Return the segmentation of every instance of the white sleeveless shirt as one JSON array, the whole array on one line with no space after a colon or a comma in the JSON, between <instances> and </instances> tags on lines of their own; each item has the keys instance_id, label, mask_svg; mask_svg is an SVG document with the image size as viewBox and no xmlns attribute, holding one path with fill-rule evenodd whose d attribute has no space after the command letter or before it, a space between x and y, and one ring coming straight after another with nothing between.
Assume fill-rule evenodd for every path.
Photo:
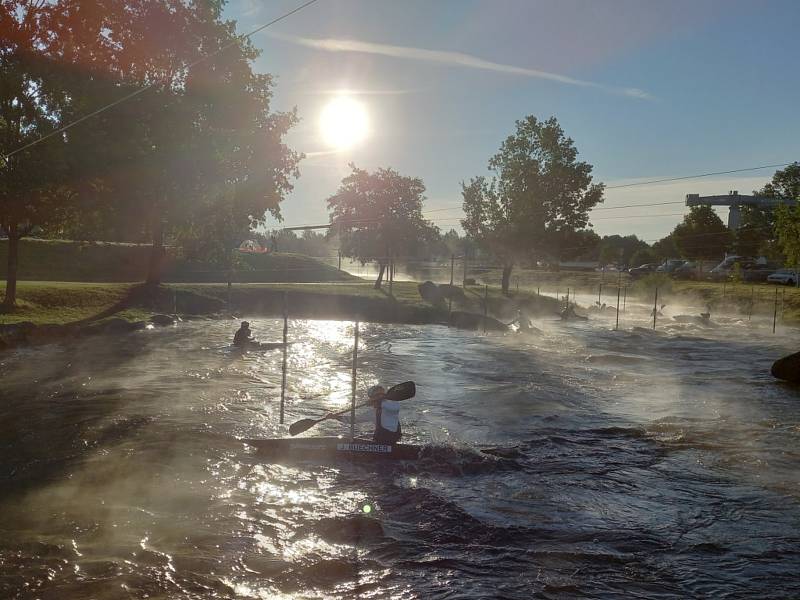
<instances>
[{"instance_id":1,"label":"white sleeveless shirt","mask_svg":"<svg viewBox=\"0 0 800 600\"><path fill-rule=\"evenodd\" d=\"M399 402L390 400L383 400L381 403L381 416L380 423L383 428L389 431L396 432L399 426L399 416L400 406Z\"/></svg>"}]
</instances>

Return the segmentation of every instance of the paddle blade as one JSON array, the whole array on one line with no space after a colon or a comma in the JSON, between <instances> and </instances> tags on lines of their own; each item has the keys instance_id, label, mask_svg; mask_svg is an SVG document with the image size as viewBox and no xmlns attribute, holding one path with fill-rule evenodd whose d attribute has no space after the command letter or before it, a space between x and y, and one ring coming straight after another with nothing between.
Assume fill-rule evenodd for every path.
<instances>
[{"instance_id":1,"label":"paddle blade","mask_svg":"<svg viewBox=\"0 0 800 600\"><path fill-rule=\"evenodd\" d=\"M390 388L386 393L386 398L390 400L397 401L408 399L414 397L416 390L414 381L408 381L396 385Z\"/></svg>"},{"instance_id":2,"label":"paddle blade","mask_svg":"<svg viewBox=\"0 0 800 600\"><path fill-rule=\"evenodd\" d=\"M290 435L294 436L298 434L306 431L312 427L320 421L318 420L307 418L298 421L290 425L289 430Z\"/></svg>"}]
</instances>

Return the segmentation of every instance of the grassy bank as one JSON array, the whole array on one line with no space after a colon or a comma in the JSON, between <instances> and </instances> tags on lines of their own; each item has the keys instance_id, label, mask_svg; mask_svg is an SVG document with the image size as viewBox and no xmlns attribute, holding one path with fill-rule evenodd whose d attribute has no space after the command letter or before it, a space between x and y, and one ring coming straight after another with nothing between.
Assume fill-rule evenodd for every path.
<instances>
[{"instance_id":1,"label":"grassy bank","mask_svg":"<svg viewBox=\"0 0 800 600\"><path fill-rule=\"evenodd\" d=\"M18 285L18 309L10 314L0 314L0 325L27 321L39 324L64 324L92 318L117 305L129 294L131 284L102 283L54 282L43 282L21 281ZM142 318L150 312L142 309L128 308L116 315L134 320ZM5 296L0 289L0 300Z\"/></svg>"},{"instance_id":2,"label":"grassy bank","mask_svg":"<svg viewBox=\"0 0 800 600\"><path fill-rule=\"evenodd\" d=\"M776 303L776 291L778 318L787 323L800 324L800 289L795 287L777 286L768 284L730 283L725 284L713 282L674 282L671 291L676 297L694 300L696 304L711 307L712 311L730 312L741 315L772 316Z\"/></svg>"},{"instance_id":3,"label":"grassy bank","mask_svg":"<svg viewBox=\"0 0 800 600\"><path fill-rule=\"evenodd\" d=\"M25 239L20 242L19 263L19 279L34 281L125 282L143 281L147 271L150 247L145 245L98 242L85 242ZM246 254L235 253L236 266L232 276L234 282L282 282L289 281L310 282L353 281L357 278L311 257L291 253ZM188 261L168 252L164 270L164 282L227 282L228 272L217 265ZM0 240L0 277L6 277L8 244L7 240Z\"/></svg>"},{"instance_id":4,"label":"grassy bank","mask_svg":"<svg viewBox=\"0 0 800 600\"><path fill-rule=\"evenodd\" d=\"M99 317L113 316L139 320L154 312L186 314L209 314L227 311L229 295L232 311L243 314L281 315L287 298L290 315L300 318L362 319L372 321L411 323L442 323L448 321L449 303L432 304L422 299L414 282L396 282L390 296L388 286L377 291L370 282L355 281L346 283L308 283L236 284L229 290L226 284L174 284L163 286L153 293L131 284L94 284L67 282L20 282L19 291L20 308L12 314L0 315L0 325L28 321L38 324L62 324ZM555 300L524 291L512 298L505 298L497 287L489 287L487 296L489 316L508 321L516 316L517 306L522 305L532 314L553 314L558 307ZM485 289L481 288L467 288L462 298L453 299L452 310L483 315Z\"/></svg>"}]
</instances>

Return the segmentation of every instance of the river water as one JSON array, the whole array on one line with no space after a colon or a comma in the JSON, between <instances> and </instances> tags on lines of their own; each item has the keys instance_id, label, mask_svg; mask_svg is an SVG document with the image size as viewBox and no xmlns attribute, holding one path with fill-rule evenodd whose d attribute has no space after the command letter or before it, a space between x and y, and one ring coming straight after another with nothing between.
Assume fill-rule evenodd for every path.
<instances>
[{"instance_id":1,"label":"river water","mask_svg":"<svg viewBox=\"0 0 800 600\"><path fill-rule=\"evenodd\" d=\"M608 317L573 323L536 321L542 335L487 336L443 327L362 324L358 380L359 394L370 384L416 380L418 395L402 404L405 438L428 445L423 461L411 464L269 464L236 439L288 435L278 421L281 351L236 354L225 346L237 324L230 321L195 321L115 338L92 338L0 355L0 598L78 599L157 598L798 598L800 592L800 392L769 377L770 361L794 349L792 331L772 336L770 324L720 318L718 327L671 323L667 314L652 332L646 310L629 306L619 332ZM291 320L286 423L348 406L353 323ZM278 340L282 322L250 318L261 340ZM346 434L349 427L334 420L308 434ZM486 447L505 448L512 459L499 459L478 452Z\"/></svg>"}]
</instances>

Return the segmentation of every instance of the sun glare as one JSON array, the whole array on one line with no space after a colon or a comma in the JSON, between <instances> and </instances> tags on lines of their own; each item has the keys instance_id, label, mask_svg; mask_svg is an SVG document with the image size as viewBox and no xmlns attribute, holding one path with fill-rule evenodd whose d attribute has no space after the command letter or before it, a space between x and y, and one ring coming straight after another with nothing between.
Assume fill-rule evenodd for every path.
<instances>
[{"instance_id":1,"label":"sun glare","mask_svg":"<svg viewBox=\"0 0 800 600\"><path fill-rule=\"evenodd\" d=\"M366 138L369 128L368 115L363 104L347 96L340 96L333 99L325 105L320 116L319 124L322 136L326 144L336 149L345 149L353 146Z\"/></svg>"}]
</instances>

